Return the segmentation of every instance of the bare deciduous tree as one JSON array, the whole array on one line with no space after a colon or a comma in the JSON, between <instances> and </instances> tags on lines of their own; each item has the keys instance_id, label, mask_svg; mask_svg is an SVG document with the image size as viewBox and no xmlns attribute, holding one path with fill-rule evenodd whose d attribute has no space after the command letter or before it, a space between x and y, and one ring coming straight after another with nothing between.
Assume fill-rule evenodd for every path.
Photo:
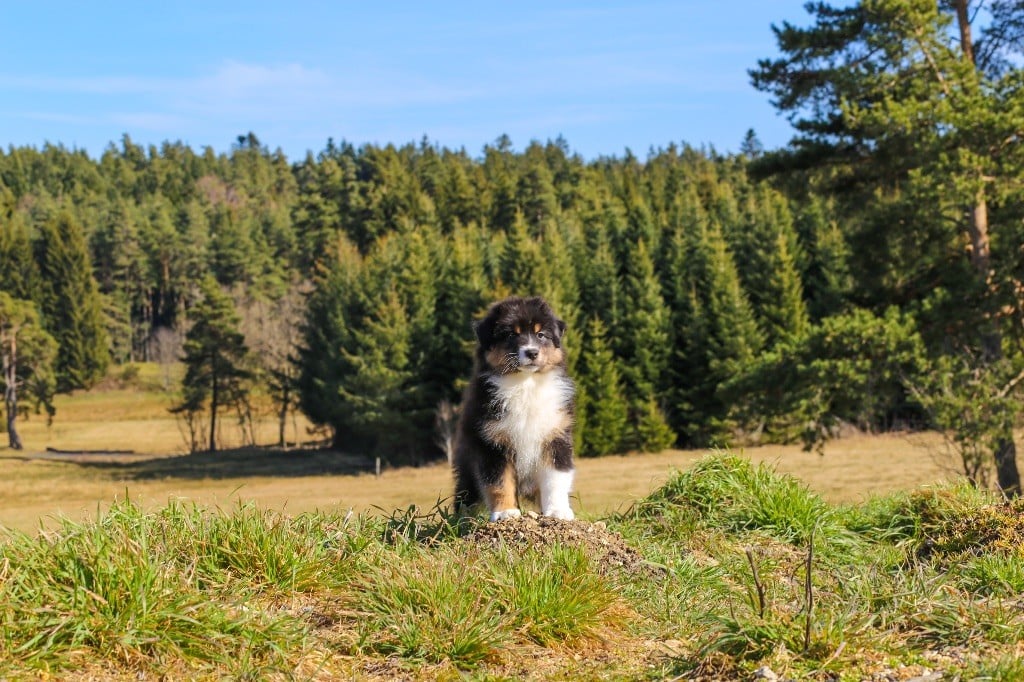
<instances>
[{"instance_id":1,"label":"bare deciduous tree","mask_svg":"<svg viewBox=\"0 0 1024 682\"><path fill-rule=\"evenodd\" d=\"M171 387L172 371L173 366L181 359L183 352L184 334L168 327L156 327L151 333L148 342L148 353L151 358L160 365L164 390L169 391Z\"/></svg>"},{"instance_id":2,"label":"bare deciduous tree","mask_svg":"<svg viewBox=\"0 0 1024 682\"><path fill-rule=\"evenodd\" d=\"M237 304L242 317L241 329L258 362L275 408L278 426L278 445L285 448L288 444L286 434L289 417L296 411L298 397L295 389L296 369L292 357L300 339L299 326L305 307L305 285L292 286L283 296L275 300L246 298ZM299 434L293 418L294 441L299 442Z\"/></svg>"},{"instance_id":3,"label":"bare deciduous tree","mask_svg":"<svg viewBox=\"0 0 1024 682\"><path fill-rule=\"evenodd\" d=\"M440 401L437 407L435 415L435 443L445 453L449 463L453 462L456 429L458 420L459 408L446 399Z\"/></svg>"}]
</instances>

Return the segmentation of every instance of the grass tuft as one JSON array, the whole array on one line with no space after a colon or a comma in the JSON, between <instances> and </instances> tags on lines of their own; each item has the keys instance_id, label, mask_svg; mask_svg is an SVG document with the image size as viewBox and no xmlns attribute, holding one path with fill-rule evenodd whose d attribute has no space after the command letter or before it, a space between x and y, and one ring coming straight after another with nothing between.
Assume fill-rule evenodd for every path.
<instances>
[{"instance_id":1,"label":"grass tuft","mask_svg":"<svg viewBox=\"0 0 1024 682\"><path fill-rule=\"evenodd\" d=\"M622 518L643 521L667 515L676 520L689 518L689 523L675 524L682 533L689 534L698 525L739 533L758 531L794 545L805 545L814 531L829 544L849 544L854 538L841 523L836 510L792 476L779 473L766 464L753 464L748 460L729 453L717 452L698 461L693 468L678 474L663 486L635 504Z\"/></svg>"},{"instance_id":2,"label":"grass tuft","mask_svg":"<svg viewBox=\"0 0 1024 682\"><path fill-rule=\"evenodd\" d=\"M497 577L501 589L496 596L503 599L505 608L520 631L531 641L542 646L571 645L585 640L599 638L601 633L617 623L618 617L613 607L620 601L618 595L606 578L597 573L586 554L577 547L554 546L546 551L531 550L523 554L506 553L501 559Z\"/></svg>"},{"instance_id":3,"label":"grass tuft","mask_svg":"<svg viewBox=\"0 0 1024 682\"><path fill-rule=\"evenodd\" d=\"M183 565L183 569L194 576L198 587L205 588L234 584L245 586L249 589L306 592L325 587L333 587L343 583L352 560L368 543L354 528L350 526L350 520L322 514L303 514L296 517L287 517L277 512L259 509L251 504L242 504L231 513L209 513L194 505L190 507L177 503L172 503L158 515L158 527L170 555Z\"/></svg>"},{"instance_id":4,"label":"grass tuft","mask_svg":"<svg viewBox=\"0 0 1024 682\"><path fill-rule=\"evenodd\" d=\"M499 607L487 596L490 590L483 584L475 567L462 565L461 570L453 570L452 556L445 560L422 552L403 561L393 560L384 562L354 585L353 604L360 617L357 625L361 650L434 663L450 661L458 667L471 668L495 657L510 639Z\"/></svg>"},{"instance_id":5,"label":"grass tuft","mask_svg":"<svg viewBox=\"0 0 1024 682\"><path fill-rule=\"evenodd\" d=\"M241 599L218 605L194 586L160 545L157 518L142 514L137 507L127 502L117 504L96 523L85 525L66 522L58 529L35 538L15 533L0 548L0 563L4 566L0 605L0 658L42 668L66 668L79 656L94 656L128 665L147 660L158 662L182 658L236 668L241 660L260 664L280 662L282 651L300 644L304 635L303 627L294 621L246 607Z\"/></svg>"}]
</instances>

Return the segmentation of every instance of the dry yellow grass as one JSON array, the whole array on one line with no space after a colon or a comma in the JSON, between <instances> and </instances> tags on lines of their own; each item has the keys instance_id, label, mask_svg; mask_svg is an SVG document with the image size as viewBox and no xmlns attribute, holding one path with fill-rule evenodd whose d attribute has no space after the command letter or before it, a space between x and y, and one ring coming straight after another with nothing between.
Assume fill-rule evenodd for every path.
<instances>
[{"instance_id":1,"label":"dry yellow grass","mask_svg":"<svg viewBox=\"0 0 1024 682\"><path fill-rule=\"evenodd\" d=\"M60 514L75 519L90 516L116 499L127 496L147 507L161 506L172 498L185 498L203 505L233 506L242 500L295 513L317 509L390 510L416 505L427 509L451 493L450 473L446 465L387 470L378 478L368 473L352 474L353 469L370 469L370 463L346 456L300 450L286 455L255 450L193 456L183 454L187 448L181 425L168 411L174 395L153 389L159 378L154 367L142 366L142 388L111 389L58 397L57 418L51 426L35 416L19 427L27 449L21 453L0 447L0 462L5 474L0 481L0 525L25 531L51 524ZM742 451L754 461L769 461L781 471L795 475L832 502L855 501L871 495L929 484L955 475L955 461L942 450L941 438L933 434L848 437L828 444L824 455L802 452L798 446L765 446ZM685 469L707 451L669 451L658 454L639 454L579 460L575 506L583 516L596 517L624 508L665 481L674 470ZM47 455L46 447L64 450L132 450L137 454L119 457ZM275 439L276 426L267 409L257 424L257 442L268 443ZM238 446L240 442L230 419L224 419L224 447ZM308 438L305 422L300 420L288 438Z\"/></svg>"},{"instance_id":2,"label":"dry yellow grass","mask_svg":"<svg viewBox=\"0 0 1024 682\"><path fill-rule=\"evenodd\" d=\"M295 513L319 509L390 510L416 505L425 509L451 494L450 470L443 464L417 468L386 469L379 478L370 473L346 474L351 464L343 456L302 451L272 457L258 451L225 453L225 466L219 469L207 459L197 463L192 456L47 458L43 455L14 455L9 451L0 451L6 475L0 483L0 525L27 531L51 523L58 514L76 519L91 516L114 500L127 496L148 508L160 506L172 498L185 498L206 506L233 506L242 500ZM823 455L803 452L796 446L769 446L742 451L753 460L770 462L780 470L795 475L830 501L855 501L876 494L934 483L953 474L952 469L936 459L937 437L856 436L831 443ZM668 479L674 470L685 469L706 451L669 451L658 454L641 454L579 460L575 507L583 516L594 517L621 510Z\"/></svg>"}]
</instances>

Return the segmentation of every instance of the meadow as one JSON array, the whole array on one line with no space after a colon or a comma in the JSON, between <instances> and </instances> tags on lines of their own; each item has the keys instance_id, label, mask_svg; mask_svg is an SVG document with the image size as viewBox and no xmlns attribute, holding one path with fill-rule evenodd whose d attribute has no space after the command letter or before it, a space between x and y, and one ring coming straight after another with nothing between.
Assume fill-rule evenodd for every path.
<instances>
[{"instance_id":1,"label":"meadow","mask_svg":"<svg viewBox=\"0 0 1024 682\"><path fill-rule=\"evenodd\" d=\"M238 447L217 453L181 454L183 441L166 409L167 397L145 385L110 385L99 391L62 398L52 427L34 419L23 425L26 452L0 451L5 470L0 499L0 678L121 679L746 679L773 674L782 679L849 680L1024 679L1024 508L956 483L952 463L935 434L851 436L830 443L823 456L777 445L724 453L675 451L581 460L574 504L582 517L573 523L530 518L493 524L451 516L445 502L451 481L445 464L373 472L368 459L301 446L286 450ZM133 454L55 454L45 449L134 450ZM275 433L268 418L260 433Z\"/></svg>"}]
</instances>

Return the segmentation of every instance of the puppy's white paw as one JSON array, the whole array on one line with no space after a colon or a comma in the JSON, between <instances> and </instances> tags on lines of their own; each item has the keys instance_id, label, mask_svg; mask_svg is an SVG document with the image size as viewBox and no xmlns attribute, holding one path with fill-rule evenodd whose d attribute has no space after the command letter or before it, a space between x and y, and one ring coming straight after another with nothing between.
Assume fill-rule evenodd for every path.
<instances>
[{"instance_id":1,"label":"puppy's white paw","mask_svg":"<svg viewBox=\"0 0 1024 682\"><path fill-rule=\"evenodd\" d=\"M574 513L570 507L566 506L567 507L558 507L546 510L543 511L543 515L552 518L563 520L574 520Z\"/></svg>"},{"instance_id":2,"label":"puppy's white paw","mask_svg":"<svg viewBox=\"0 0 1024 682\"><path fill-rule=\"evenodd\" d=\"M521 516L520 510L514 508L512 509L504 510L492 512L490 516L490 521L492 522L504 520L504 519L517 518Z\"/></svg>"}]
</instances>

